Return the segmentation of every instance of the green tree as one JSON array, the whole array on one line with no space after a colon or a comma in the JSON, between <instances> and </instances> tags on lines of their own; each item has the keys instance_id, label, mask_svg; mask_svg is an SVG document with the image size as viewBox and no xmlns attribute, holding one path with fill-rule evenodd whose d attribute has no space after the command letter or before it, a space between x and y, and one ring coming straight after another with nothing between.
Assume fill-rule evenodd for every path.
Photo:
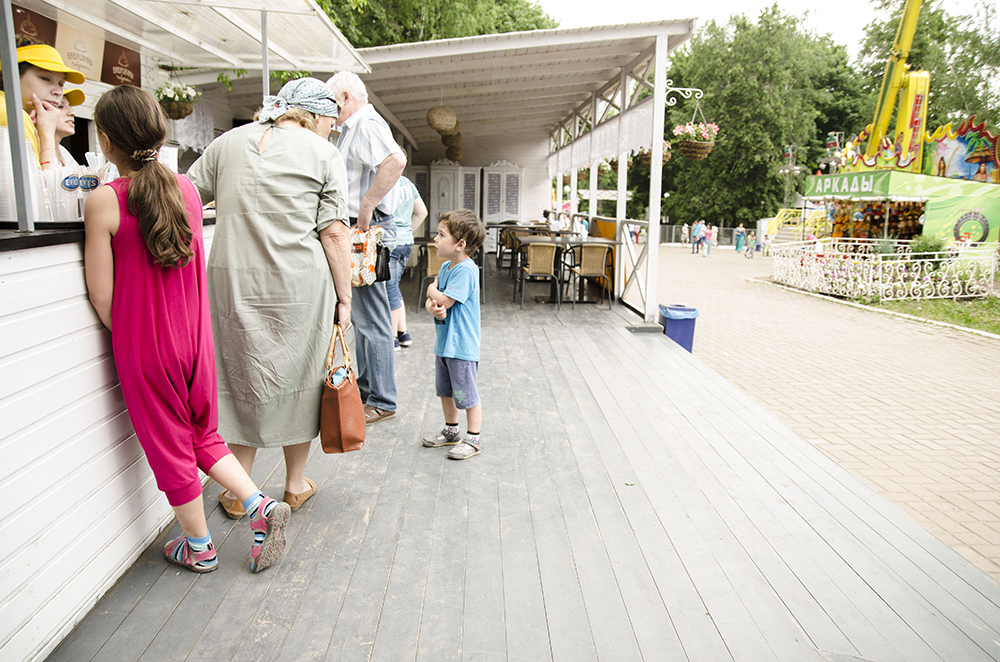
<instances>
[{"instance_id":1,"label":"green tree","mask_svg":"<svg viewBox=\"0 0 1000 662\"><path fill-rule=\"evenodd\" d=\"M939 0L924 0L908 59L912 69L925 70L930 73L930 93L927 127L931 131L949 121L956 124L974 114L978 121L985 121L994 134L1000 126L1000 38L995 4L979 1L975 15L950 15ZM864 88L874 93L878 92L903 10L904 0L873 0L881 17L869 24L860 50L858 66ZM865 106L867 122L871 122L874 114L875 98L873 94Z\"/></svg>"},{"instance_id":2,"label":"green tree","mask_svg":"<svg viewBox=\"0 0 1000 662\"><path fill-rule=\"evenodd\" d=\"M775 213L783 200L784 178L776 173L783 162L784 145L799 145L799 162L813 171L822 152L821 142L829 130L851 130L843 124L859 125L862 91L850 72L845 49L802 28L801 19L784 14L776 5L763 11L755 23L743 15L733 15L724 26L711 20L672 60L667 77L678 87L698 87L706 93L700 104L706 118L722 127L713 152L705 161L685 161L677 151L663 169L664 191L669 193L662 210L678 222L702 219L727 228ZM637 186L628 214L641 214L646 204L649 167L633 160L628 184ZM695 101L686 100L668 109L665 137L673 139L672 126L692 120Z\"/></svg>"},{"instance_id":3,"label":"green tree","mask_svg":"<svg viewBox=\"0 0 1000 662\"><path fill-rule=\"evenodd\" d=\"M354 47L369 47L411 42L557 27L558 23L543 12L539 5L528 0L319 0L320 5Z\"/></svg>"}]
</instances>

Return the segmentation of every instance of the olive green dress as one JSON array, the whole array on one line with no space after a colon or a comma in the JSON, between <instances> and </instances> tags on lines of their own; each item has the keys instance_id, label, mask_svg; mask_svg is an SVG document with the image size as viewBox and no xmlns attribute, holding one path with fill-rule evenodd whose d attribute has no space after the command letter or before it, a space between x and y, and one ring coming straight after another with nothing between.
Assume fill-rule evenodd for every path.
<instances>
[{"instance_id":1,"label":"olive green dress","mask_svg":"<svg viewBox=\"0 0 1000 662\"><path fill-rule=\"evenodd\" d=\"M336 147L305 128L276 126L262 153L258 145L269 125L253 123L227 132L214 141L186 174L198 188L204 201L216 200L217 220L207 270L218 379L219 431L227 442L254 447L278 447L310 441L318 436L324 362L330 339L336 303L335 285L318 233L333 222L348 222L347 181L344 162Z\"/></svg>"}]
</instances>

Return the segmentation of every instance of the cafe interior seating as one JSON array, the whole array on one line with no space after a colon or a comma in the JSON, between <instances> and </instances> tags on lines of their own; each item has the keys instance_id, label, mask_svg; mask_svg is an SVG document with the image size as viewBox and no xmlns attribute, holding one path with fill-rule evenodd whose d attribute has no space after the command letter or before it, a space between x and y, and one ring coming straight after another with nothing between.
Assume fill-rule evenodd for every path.
<instances>
[{"instance_id":1,"label":"cafe interior seating","mask_svg":"<svg viewBox=\"0 0 1000 662\"><path fill-rule=\"evenodd\" d=\"M572 279L572 285L570 293L573 308L575 309L576 297L577 278L590 279L599 279L601 284L601 303L603 304L606 291L610 310L612 303L610 285L611 281L608 274L610 245L605 244L598 244L594 245L585 245L578 247L579 252L576 259L577 265L570 268Z\"/></svg>"},{"instance_id":2,"label":"cafe interior seating","mask_svg":"<svg viewBox=\"0 0 1000 662\"><path fill-rule=\"evenodd\" d=\"M555 265L555 260L557 245L553 243L533 243L524 247L523 252L525 264L518 271L514 291L514 302L517 302L517 293L520 288L521 296L521 309L523 309L525 283L529 278L539 280L549 280L554 281L554 289L556 296L557 309L561 309L561 289Z\"/></svg>"}]
</instances>

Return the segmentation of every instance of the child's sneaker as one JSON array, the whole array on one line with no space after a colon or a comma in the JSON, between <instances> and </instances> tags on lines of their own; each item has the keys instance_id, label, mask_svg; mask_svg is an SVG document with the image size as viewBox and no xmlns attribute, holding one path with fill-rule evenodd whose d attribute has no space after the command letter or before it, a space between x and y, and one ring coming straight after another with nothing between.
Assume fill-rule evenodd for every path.
<instances>
[{"instance_id":1,"label":"child's sneaker","mask_svg":"<svg viewBox=\"0 0 1000 662\"><path fill-rule=\"evenodd\" d=\"M398 334L397 338L399 345L403 347L408 347L412 345L413 341L410 335L407 331L403 331Z\"/></svg>"},{"instance_id":2,"label":"child's sneaker","mask_svg":"<svg viewBox=\"0 0 1000 662\"><path fill-rule=\"evenodd\" d=\"M472 442L468 439L462 439L460 444L448 452L447 458L455 460L462 460L470 458L481 453L481 444Z\"/></svg>"},{"instance_id":3,"label":"child's sneaker","mask_svg":"<svg viewBox=\"0 0 1000 662\"><path fill-rule=\"evenodd\" d=\"M394 338L394 351L400 351L401 347L401 344L399 339L398 338Z\"/></svg>"},{"instance_id":4,"label":"child's sneaker","mask_svg":"<svg viewBox=\"0 0 1000 662\"><path fill-rule=\"evenodd\" d=\"M186 567L195 573L206 573L216 570L218 566L216 550L210 543L207 550L194 552L190 547L186 536L182 535L168 542L163 549L164 555L169 562Z\"/></svg>"},{"instance_id":5,"label":"child's sneaker","mask_svg":"<svg viewBox=\"0 0 1000 662\"><path fill-rule=\"evenodd\" d=\"M430 448L434 448L446 446L453 446L458 444L461 440L459 431L452 432L444 428L436 435L424 437L422 441L423 446Z\"/></svg>"},{"instance_id":6,"label":"child's sneaker","mask_svg":"<svg viewBox=\"0 0 1000 662\"><path fill-rule=\"evenodd\" d=\"M287 503L277 502L269 497L261 501L250 524L254 539L251 551L252 562L251 567L251 572L259 572L271 565L279 558L285 547L285 541L284 530L290 518L291 509Z\"/></svg>"}]
</instances>

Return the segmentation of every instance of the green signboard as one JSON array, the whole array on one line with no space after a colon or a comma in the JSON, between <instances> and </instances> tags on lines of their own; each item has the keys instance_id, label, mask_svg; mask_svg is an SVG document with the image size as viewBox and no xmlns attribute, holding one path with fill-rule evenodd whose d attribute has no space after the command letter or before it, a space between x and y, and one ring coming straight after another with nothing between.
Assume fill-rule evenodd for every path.
<instances>
[{"instance_id":1,"label":"green signboard","mask_svg":"<svg viewBox=\"0 0 1000 662\"><path fill-rule=\"evenodd\" d=\"M807 178L805 197L824 197L841 199L884 198L889 192L890 171L871 171L863 172L813 176Z\"/></svg>"},{"instance_id":2,"label":"green signboard","mask_svg":"<svg viewBox=\"0 0 1000 662\"><path fill-rule=\"evenodd\" d=\"M1000 236L1000 185L898 171L871 171L866 172L813 176L807 178L805 197L810 198L869 200L920 200L926 203L922 234L939 236L951 242L966 236L974 241L997 241Z\"/></svg>"}]
</instances>

